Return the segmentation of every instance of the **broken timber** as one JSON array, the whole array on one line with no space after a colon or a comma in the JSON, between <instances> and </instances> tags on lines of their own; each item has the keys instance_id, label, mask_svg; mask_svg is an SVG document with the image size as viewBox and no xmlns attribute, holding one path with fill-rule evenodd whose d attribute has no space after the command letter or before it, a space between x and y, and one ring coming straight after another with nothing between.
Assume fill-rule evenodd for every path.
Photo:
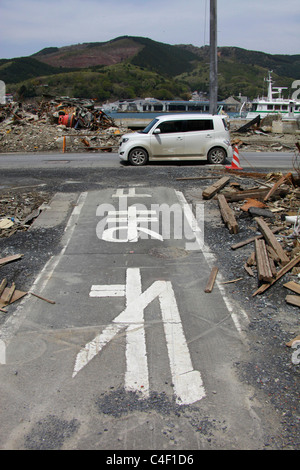
<instances>
[{"instance_id":1,"label":"broken timber","mask_svg":"<svg viewBox=\"0 0 300 470\"><path fill-rule=\"evenodd\" d=\"M263 201L265 197L268 193L270 189L252 189L248 190L235 192L225 192L223 193L226 198L227 201L232 202L236 202L249 199L256 199L261 200ZM288 190L283 188L278 188L273 195L280 196L285 196L288 192Z\"/></svg>"},{"instance_id":2,"label":"broken timber","mask_svg":"<svg viewBox=\"0 0 300 470\"><path fill-rule=\"evenodd\" d=\"M285 252L267 224L260 218L254 218L257 223L259 228L268 244L271 246L278 256L280 260L280 262L283 266L287 264L289 261L289 259Z\"/></svg>"},{"instance_id":3,"label":"broken timber","mask_svg":"<svg viewBox=\"0 0 300 470\"><path fill-rule=\"evenodd\" d=\"M261 286L254 292L253 297L264 292L266 290L271 286L284 275L294 267L300 262L300 255L293 259L286 265L280 270L277 273L275 277L270 283L266 283Z\"/></svg>"},{"instance_id":4,"label":"broken timber","mask_svg":"<svg viewBox=\"0 0 300 470\"><path fill-rule=\"evenodd\" d=\"M286 302L295 306L296 306L300 307L300 296L298 295L287 295L285 301L286 299Z\"/></svg>"},{"instance_id":5,"label":"broken timber","mask_svg":"<svg viewBox=\"0 0 300 470\"><path fill-rule=\"evenodd\" d=\"M276 191L285 181L290 180L291 180L292 176L292 173L288 173L288 174L282 176L273 186L268 193L264 198L264 202L266 202Z\"/></svg>"},{"instance_id":6,"label":"broken timber","mask_svg":"<svg viewBox=\"0 0 300 470\"><path fill-rule=\"evenodd\" d=\"M229 206L223 194L219 195L218 196L218 201L222 217L231 234L237 234L239 231L239 227L235 218L234 214L232 210Z\"/></svg>"},{"instance_id":7,"label":"broken timber","mask_svg":"<svg viewBox=\"0 0 300 470\"><path fill-rule=\"evenodd\" d=\"M259 236L252 237L243 241L240 242L231 246L231 250L232 248L234 250L244 246L251 243L257 239L259 239L263 238L263 235L257 235ZM272 233L274 234L278 232L284 228L282 227L277 227L274 229L272 229Z\"/></svg>"},{"instance_id":8,"label":"broken timber","mask_svg":"<svg viewBox=\"0 0 300 470\"><path fill-rule=\"evenodd\" d=\"M297 283L293 281L291 281L285 284L284 285L285 288L287 288L300 295L300 284Z\"/></svg>"},{"instance_id":9,"label":"broken timber","mask_svg":"<svg viewBox=\"0 0 300 470\"><path fill-rule=\"evenodd\" d=\"M272 282L271 281L273 277L273 273L270 264L266 247L265 241L261 239L256 239L255 242L255 249L258 277L259 281L270 282Z\"/></svg>"},{"instance_id":10,"label":"broken timber","mask_svg":"<svg viewBox=\"0 0 300 470\"><path fill-rule=\"evenodd\" d=\"M218 272L218 268L217 267L213 267L211 271L210 276L207 283L205 290L205 293L210 293L212 292L216 277Z\"/></svg>"},{"instance_id":11,"label":"broken timber","mask_svg":"<svg viewBox=\"0 0 300 470\"><path fill-rule=\"evenodd\" d=\"M15 255L14 255L3 258L0 259L0 266L1 266L8 263L19 259L23 257L25 255L21 254L17 254Z\"/></svg>"},{"instance_id":12,"label":"broken timber","mask_svg":"<svg viewBox=\"0 0 300 470\"><path fill-rule=\"evenodd\" d=\"M210 199L216 194L223 188L227 185L230 180L230 177L226 177L226 176L220 179L212 185L206 188L202 193L203 200L204 199Z\"/></svg>"}]
</instances>

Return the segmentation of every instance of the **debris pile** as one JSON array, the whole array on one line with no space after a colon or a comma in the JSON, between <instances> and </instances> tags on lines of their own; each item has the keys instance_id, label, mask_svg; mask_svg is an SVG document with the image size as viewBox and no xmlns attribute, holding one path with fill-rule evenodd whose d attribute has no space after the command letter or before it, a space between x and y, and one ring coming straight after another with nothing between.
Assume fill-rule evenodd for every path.
<instances>
[{"instance_id":1,"label":"debris pile","mask_svg":"<svg viewBox=\"0 0 300 470\"><path fill-rule=\"evenodd\" d=\"M29 229L33 221L40 213L49 201L50 195L43 192L33 191L17 190L17 188L10 188L10 189L0 193L0 238L8 238L18 231L25 231Z\"/></svg>"},{"instance_id":2,"label":"debris pile","mask_svg":"<svg viewBox=\"0 0 300 470\"><path fill-rule=\"evenodd\" d=\"M23 151L27 152L40 151L73 151L95 150L112 151L118 147L120 136L128 130L121 129L115 125L114 121L101 110L96 108L93 101L63 97L47 101L43 101L37 105L12 102L0 108L0 134L1 152L16 152Z\"/></svg>"},{"instance_id":3,"label":"debris pile","mask_svg":"<svg viewBox=\"0 0 300 470\"><path fill-rule=\"evenodd\" d=\"M260 116L240 127L237 120L230 128L231 138L232 145L237 145L245 150L249 150L259 152L269 151L280 152L287 152L293 150L295 145L295 132L291 133L275 132L273 130L273 122L277 122L281 120L281 115L271 115L261 119ZM277 129L281 129L279 125Z\"/></svg>"},{"instance_id":4,"label":"debris pile","mask_svg":"<svg viewBox=\"0 0 300 470\"><path fill-rule=\"evenodd\" d=\"M0 283L0 312L7 313L7 307L11 304L19 300L25 296L25 295L30 294L34 296L51 304L55 304L55 301L47 299L35 293L18 290L17 291L15 282L12 282L9 287L6 277ZM9 256L4 258L0 258L0 268L6 264L16 261L20 259L25 255L22 254L17 254Z\"/></svg>"},{"instance_id":5,"label":"debris pile","mask_svg":"<svg viewBox=\"0 0 300 470\"><path fill-rule=\"evenodd\" d=\"M244 262L244 268L247 275L257 279L257 288L252 296L261 295L288 272L294 278L283 286L293 292L285 297L285 301L300 308L300 174L262 173L237 172L232 170L223 170L228 174L220 178L213 184L204 189L201 196L205 200L215 200L218 205L221 217L230 234L234 235L239 233L239 219L248 220L257 234L256 235L231 246L231 250L236 250L246 245L253 245L252 253ZM216 266L210 276L206 292L211 292L217 271ZM256 183L249 188L243 186L243 178ZM232 180L232 176L238 180L238 182Z\"/></svg>"}]
</instances>

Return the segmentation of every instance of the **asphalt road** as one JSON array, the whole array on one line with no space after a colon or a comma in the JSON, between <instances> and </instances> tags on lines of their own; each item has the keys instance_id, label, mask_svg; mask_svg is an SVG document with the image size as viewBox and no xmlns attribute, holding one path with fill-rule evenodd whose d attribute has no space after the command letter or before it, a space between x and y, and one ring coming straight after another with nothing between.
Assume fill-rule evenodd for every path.
<instances>
[{"instance_id":1,"label":"asphalt road","mask_svg":"<svg viewBox=\"0 0 300 470\"><path fill-rule=\"evenodd\" d=\"M163 454L187 451L194 463L200 462L197 450L237 449L262 449L269 445L269 437L279 424L276 412L254 394L252 388L236 376L233 365L242 360L247 362L248 348L245 332L249 322L248 313L226 295L220 276L212 293L205 293L205 287L217 259L203 240L203 213L192 210L176 177L195 175L195 167L205 170L204 165L164 164L133 168L121 165L116 154L76 154L0 155L1 187L41 184L56 196L26 234L2 243L2 248L24 250L29 259L26 266L34 263L35 249L44 253L45 261L40 261L30 289L55 304L28 295L13 308L0 327L0 394L1 412L0 449L62 449L117 451L119 456L124 451L149 451L150 459L159 448ZM249 153L247 159L255 169L260 161L263 168L273 170L293 158L285 154L259 155L259 161Z\"/></svg>"},{"instance_id":2,"label":"asphalt road","mask_svg":"<svg viewBox=\"0 0 300 470\"><path fill-rule=\"evenodd\" d=\"M19 153L13 154L0 154L0 168L5 169L13 169L17 167L21 168L25 167L30 168L52 168L56 166L63 167L101 168L116 167L120 166L120 161L117 153L54 153L44 154L40 153L26 154ZM247 169L263 168L278 169L293 169L293 164L294 154L285 152L250 152L240 151L239 154L241 167ZM149 166L182 166L186 165L191 166L201 167L205 166L205 162L160 162L162 163L153 162Z\"/></svg>"}]
</instances>

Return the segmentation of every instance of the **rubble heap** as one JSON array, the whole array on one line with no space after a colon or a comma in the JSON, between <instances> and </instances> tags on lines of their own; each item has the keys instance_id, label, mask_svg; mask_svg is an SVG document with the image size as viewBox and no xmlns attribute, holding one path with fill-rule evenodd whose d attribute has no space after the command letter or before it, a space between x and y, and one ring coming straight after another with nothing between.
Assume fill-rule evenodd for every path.
<instances>
[{"instance_id":1,"label":"rubble heap","mask_svg":"<svg viewBox=\"0 0 300 470\"><path fill-rule=\"evenodd\" d=\"M269 115L262 119L259 116L240 127L239 121L237 120L230 123L230 132L232 145L237 145L244 150L249 150L257 152L272 151L281 152L286 152L293 151L299 135L300 121L297 122L297 131L295 128L293 132L285 133L278 130L283 126L277 125L277 131L274 131L274 124L282 123L282 117L279 115Z\"/></svg>"},{"instance_id":2,"label":"rubble heap","mask_svg":"<svg viewBox=\"0 0 300 470\"><path fill-rule=\"evenodd\" d=\"M92 150L115 151L119 144L120 136L128 130L116 126L113 120L100 109L95 108L94 101L63 97L35 104L10 103L0 108L0 152L5 153L9 152L58 151L66 151L79 152L87 149Z\"/></svg>"},{"instance_id":3,"label":"rubble heap","mask_svg":"<svg viewBox=\"0 0 300 470\"><path fill-rule=\"evenodd\" d=\"M11 188L8 190L0 192L0 238L8 238L15 234L18 231L27 231L36 217L37 217L43 209L49 202L51 195L48 193L41 191L20 189L16 188Z\"/></svg>"},{"instance_id":4,"label":"rubble heap","mask_svg":"<svg viewBox=\"0 0 300 470\"><path fill-rule=\"evenodd\" d=\"M256 235L231 246L232 251L248 245L253 245L252 253L244 261L244 268L247 275L257 279L257 289L253 292L253 296L262 294L286 274L290 272L291 278L284 286L292 292L286 296L286 302L296 306L300 307L300 208L300 171L285 173L268 173L268 174L230 170L224 170L225 174L214 183L203 190L202 199L215 201L219 208L222 220L229 233L234 235L239 233L239 219L249 217L249 221L254 224ZM206 292L211 292L218 270L216 266L208 281ZM243 178L256 182L252 187L243 187ZM232 176L237 179L241 182L232 181Z\"/></svg>"}]
</instances>

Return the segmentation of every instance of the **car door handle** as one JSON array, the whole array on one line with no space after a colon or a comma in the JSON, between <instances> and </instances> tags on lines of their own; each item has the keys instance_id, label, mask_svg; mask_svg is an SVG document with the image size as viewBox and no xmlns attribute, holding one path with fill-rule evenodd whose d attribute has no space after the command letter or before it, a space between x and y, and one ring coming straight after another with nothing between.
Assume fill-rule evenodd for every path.
<instances>
[{"instance_id":1,"label":"car door handle","mask_svg":"<svg viewBox=\"0 0 300 470\"><path fill-rule=\"evenodd\" d=\"M183 137L177 137L177 141L178 140L182 141L183 139Z\"/></svg>"},{"instance_id":2,"label":"car door handle","mask_svg":"<svg viewBox=\"0 0 300 470\"><path fill-rule=\"evenodd\" d=\"M212 138L212 135L211 134L207 134L206 137L207 138Z\"/></svg>"}]
</instances>

